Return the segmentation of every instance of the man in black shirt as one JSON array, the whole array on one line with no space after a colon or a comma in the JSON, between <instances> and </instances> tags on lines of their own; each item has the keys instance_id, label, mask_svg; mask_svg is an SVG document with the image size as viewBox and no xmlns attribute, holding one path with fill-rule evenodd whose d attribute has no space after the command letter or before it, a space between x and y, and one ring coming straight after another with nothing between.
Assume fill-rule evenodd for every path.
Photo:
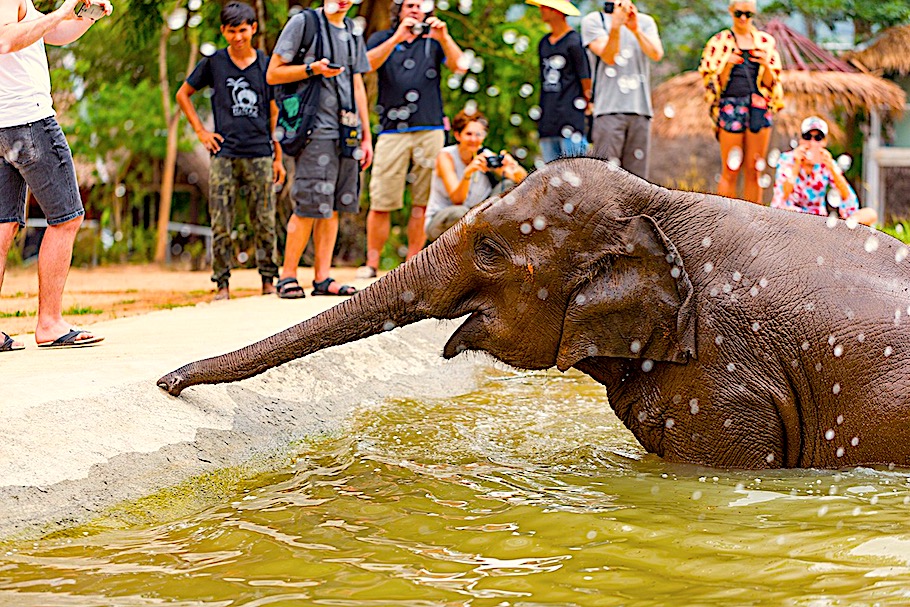
<instances>
[{"instance_id":1,"label":"man in black shirt","mask_svg":"<svg viewBox=\"0 0 910 607\"><path fill-rule=\"evenodd\" d=\"M562 156L581 156L586 154L588 145L585 135L585 113L591 97L590 67L582 45L580 35L567 24L566 15L579 16L580 12L567 0L527 0L527 3L539 7L542 19L549 27L551 33L541 39L538 47L541 85L540 99L541 115L538 125L540 146L544 161L549 162Z\"/></svg>"},{"instance_id":2,"label":"man in black shirt","mask_svg":"<svg viewBox=\"0 0 910 607\"><path fill-rule=\"evenodd\" d=\"M265 78L269 58L253 47L251 41L257 30L256 12L247 4L232 1L221 12L221 30L229 46L201 60L179 90L176 98L201 142L211 154L209 208L213 234L213 280L217 285L216 300L229 299L229 281L233 255L232 233L237 188L245 185L249 192L249 206L255 239L257 267L261 276L263 294L275 293L273 281L278 275L276 260L275 200L272 184L283 182L285 171L282 165L280 145L272 139L278 113L271 89ZM207 85L214 90L211 98L215 132L205 129L189 97Z\"/></svg>"},{"instance_id":3,"label":"man in black shirt","mask_svg":"<svg viewBox=\"0 0 910 607\"><path fill-rule=\"evenodd\" d=\"M376 277L381 253L388 239L391 223L391 212L402 208L406 182L411 182L412 206L407 230L409 259L417 254L425 243L424 222L435 158L445 141L441 88L441 67L444 63L450 70L460 74L466 71L467 65L461 65L462 51L450 35L444 22L424 12L423 0L397 0L391 4L392 28L372 34L367 43L368 57L372 70L378 71L379 83L378 112L380 116L381 130L377 141L370 185L371 205L367 220L367 263L357 272L360 277Z\"/></svg>"}]
</instances>

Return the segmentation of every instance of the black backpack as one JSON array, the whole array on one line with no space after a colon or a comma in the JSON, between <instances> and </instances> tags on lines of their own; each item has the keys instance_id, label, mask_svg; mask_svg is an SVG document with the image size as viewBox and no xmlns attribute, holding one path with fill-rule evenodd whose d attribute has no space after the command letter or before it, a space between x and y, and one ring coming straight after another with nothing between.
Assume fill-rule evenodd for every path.
<instances>
[{"instance_id":1,"label":"black backpack","mask_svg":"<svg viewBox=\"0 0 910 607\"><path fill-rule=\"evenodd\" d=\"M309 142L315 126L315 120L319 107L322 76L312 76L300 82L281 85L274 92L279 111L277 127L283 131L280 142L283 153L296 157ZM321 29L315 9L304 9L302 16L294 16L306 20L301 47L290 64L301 65L305 63L305 56L315 40L314 55L320 58L324 56L323 50Z\"/></svg>"}]
</instances>

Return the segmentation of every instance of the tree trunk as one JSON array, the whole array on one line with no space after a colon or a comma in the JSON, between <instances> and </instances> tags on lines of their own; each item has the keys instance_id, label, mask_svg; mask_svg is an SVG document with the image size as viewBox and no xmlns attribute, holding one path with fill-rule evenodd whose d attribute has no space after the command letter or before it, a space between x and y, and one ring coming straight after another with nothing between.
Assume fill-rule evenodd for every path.
<instances>
[{"instance_id":1,"label":"tree trunk","mask_svg":"<svg viewBox=\"0 0 910 607\"><path fill-rule=\"evenodd\" d=\"M164 23L160 34L158 63L159 69L159 84L161 91L164 114L168 129L166 153L162 174L157 230L155 261L162 264L165 260L167 253L167 231L170 218L179 138L179 123L180 109L172 102L167 65L168 40L172 30ZM192 31L189 35L190 48L187 66L185 73L190 74L195 64L198 51L198 38Z\"/></svg>"}]
</instances>

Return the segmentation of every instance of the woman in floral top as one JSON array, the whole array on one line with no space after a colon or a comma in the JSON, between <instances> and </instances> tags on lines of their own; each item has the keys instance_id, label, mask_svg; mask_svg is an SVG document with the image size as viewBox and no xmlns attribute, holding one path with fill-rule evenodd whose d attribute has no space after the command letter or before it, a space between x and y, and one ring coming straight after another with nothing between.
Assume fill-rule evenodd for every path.
<instances>
[{"instance_id":1,"label":"woman in floral top","mask_svg":"<svg viewBox=\"0 0 910 607\"><path fill-rule=\"evenodd\" d=\"M735 197L740 167L744 176L743 198L756 203L761 203L762 191L759 180L771 133L771 116L783 106L780 80L781 64L774 37L753 27L753 18L757 11L755 1L731 0L729 9L733 22L732 28L720 32L711 38L704 49L699 70L704 79L707 100L711 106L712 118L717 126L723 164L718 193L724 196Z\"/></svg>"},{"instance_id":2,"label":"woman in floral top","mask_svg":"<svg viewBox=\"0 0 910 607\"><path fill-rule=\"evenodd\" d=\"M836 210L842 219L854 218L860 224L871 225L877 221L877 212L870 208L859 208L857 196L830 153L825 147L828 131L828 124L819 117L814 116L804 119L801 125L801 141L798 148L780 155L771 206L775 208L787 209L827 217L829 205Z\"/></svg>"}]
</instances>

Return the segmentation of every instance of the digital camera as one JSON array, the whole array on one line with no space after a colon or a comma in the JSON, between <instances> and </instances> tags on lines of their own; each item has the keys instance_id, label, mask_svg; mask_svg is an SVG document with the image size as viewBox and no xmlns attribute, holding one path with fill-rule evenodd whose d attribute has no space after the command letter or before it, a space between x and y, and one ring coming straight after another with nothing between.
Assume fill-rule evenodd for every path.
<instances>
[{"instance_id":1,"label":"digital camera","mask_svg":"<svg viewBox=\"0 0 910 607\"><path fill-rule=\"evenodd\" d=\"M612 2L608 1L604 3L604 12L608 14L612 14L614 12L615 8L615 2Z\"/></svg>"},{"instance_id":2,"label":"digital camera","mask_svg":"<svg viewBox=\"0 0 910 607\"><path fill-rule=\"evenodd\" d=\"M430 28L430 24L426 22L415 23L411 28L411 34L418 36L422 35L427 32Z\"/></svg>"},{"instance_id":3,"label":"digital camera","mask_svg":"<svg viewBox=\"0 0 910 607\"><path fill-rule=\"evenodd\" d=\"M496 155L486 156L486 163L488 168L501 168L503 165L504 156L500 154Z\"/></svg>"}]
</instances>

